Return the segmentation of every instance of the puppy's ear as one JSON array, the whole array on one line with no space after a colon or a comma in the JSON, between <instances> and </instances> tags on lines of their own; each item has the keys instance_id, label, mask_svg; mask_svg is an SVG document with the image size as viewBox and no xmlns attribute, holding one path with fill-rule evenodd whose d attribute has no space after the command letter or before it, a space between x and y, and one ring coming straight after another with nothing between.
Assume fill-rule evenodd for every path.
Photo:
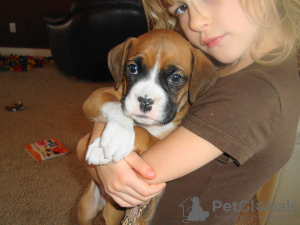
<instances>
[{"instance_id":1,"label":"puppy's ear","mask_svg":"<svg viewBox=\"0 0 300 225\"><path fill-rule=\"evenodd\" d=\"M124 67L130 48L132 44L136 38L129 38L124 42L111 49L108 55L108 66L111 73L115 81L116 85L116 89L118 90L124 78Z\"/></svg>"},{"instance_id":2,"label":"puppy's ear","mask_svg":"<svg viewBox=\"0 0 300 225\"><path fill-rule=\"evenodd\" d=\"M217 81L218 77L218 72L216 68L213 64L201 50L192 48L193 62L193 69L190 82L189 91L189 99L190 103L193 103L196 99L202 95Z\"/></svg>"}]
</instances>

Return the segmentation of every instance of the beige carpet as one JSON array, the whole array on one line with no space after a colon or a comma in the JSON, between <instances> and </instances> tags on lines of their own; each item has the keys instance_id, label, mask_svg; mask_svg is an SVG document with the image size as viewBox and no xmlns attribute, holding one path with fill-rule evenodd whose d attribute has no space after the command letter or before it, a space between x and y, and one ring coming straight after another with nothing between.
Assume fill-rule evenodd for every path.
<instances>
[{"instance_id":1,"label":"beige carpet","mask_svg":"<svg viewBox=\"0 0 300 225\"><path fill-rule=\"evenodd\" d=\"M29 72L0 72L0 141L1 145L0 170L0 224L11 225L27 224L31 225L38 224L45 224L70 225L77 224L76 213L76 208L79 198L88 184L90 177L83 167L79 164L75 150L77 141L92 129L92 123L86 119L82 112L81 107L85 99L97 88L112 85L111 83L103 84L76 80L66 77L56 69L53 63L49 63L42 69L35 69ZM70 150L71 154L42 162L35 162L24 149L24 145L50 138L56 138ZM258 225L256 214L243 213L236 224ZM25 111L7 112L4 108L21 100L25 107ZM94 224L103 224L102 216L98 216Z\"/></svg>"}]
</instances>

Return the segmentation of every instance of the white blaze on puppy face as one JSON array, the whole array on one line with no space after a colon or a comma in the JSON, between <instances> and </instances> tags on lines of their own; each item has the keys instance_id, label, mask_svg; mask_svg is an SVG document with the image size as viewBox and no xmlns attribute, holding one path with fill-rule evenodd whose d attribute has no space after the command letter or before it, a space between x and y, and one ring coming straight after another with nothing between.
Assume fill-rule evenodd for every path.
<instances>
[{"instance_id":1,"label":"white blaze on puppy face","mask_svg":"<svg viewBox=\"0 0 300 225\"><path fill-rule=\"evenodd\" d=\"M162 88L158 83L158 78L160 71L160 51L159 51L156 58L155 64L151 68L147 68L148 72L140 79L135 83L133 85L126 97L124 104L124 111L125 115L132 117L136 122L144 124L155 124L164 119L165 115L165 106L167 102L167 96L165 92ZM143 111L141 99L145 99L148 103L147 102L149 108Z\"/></svg>"}]
</instances>

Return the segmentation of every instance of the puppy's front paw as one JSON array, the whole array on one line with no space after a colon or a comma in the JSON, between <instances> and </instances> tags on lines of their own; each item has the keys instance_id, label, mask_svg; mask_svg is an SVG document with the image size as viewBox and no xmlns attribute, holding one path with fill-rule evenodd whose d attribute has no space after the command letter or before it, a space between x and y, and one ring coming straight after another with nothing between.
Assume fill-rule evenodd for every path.
<instances>
[{"instance_id":1,"label":"puppy's front paw","mask_svg":"<svg viewBox=\"0 0 300 225\"><path fill-rule=\"evenodd\" d=\"M101 138L101 142L100 142L104 149L104 154L107 158L111 159L116 162L129 154L133 150L134 146L135 135L133 127L134 127L134 123L133 119L124 115L121 104L120 102L110 102L105 104L102 108L102 113L106 119L107 124L104 130Z\"/></svg>"},{"instance_id":2,"label":"puppy's front paw","mask_svg":"<svg viewBox=\"0 0 300 225\"><path fill-rule=\"evenodd\" d=\"M101 140L101 145L103 146L104 150L104 154L107 158L111 159L115 162L119 161L120 160L125 157L133 150L134 146L135 135L134 130L132 125L130 123L128 126L123 123L121 124L117 121L113 121L108 123L102 135Z\"/></svg>"},{"instance_id":3,"label":"puppy's front paw","mask_svg":"<svg viewBox=\"0 0 300 225\"><path fill-rule=\"evenodd\" d=\"M106 164L112 160L113 159L105 157L103 148L100 145L100 137L96 139L95 139L93 143L92 144L88 146L88 148L86 156L86 160L91 166L91 164L96 165L102 165Z\"/></svg>"}]
</instances>

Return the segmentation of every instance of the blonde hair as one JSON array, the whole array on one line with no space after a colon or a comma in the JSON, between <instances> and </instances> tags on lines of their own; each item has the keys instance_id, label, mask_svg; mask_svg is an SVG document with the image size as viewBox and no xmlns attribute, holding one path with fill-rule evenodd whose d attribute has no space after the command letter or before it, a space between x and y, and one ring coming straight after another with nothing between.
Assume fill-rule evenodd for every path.
<instances>
[{"instance_id":1,"label":"blonde hair","mask_svg":"<svg viewBox=\"0 0 300 225\"><path fill-rule=\"evenodd\" d=\"M257 43L263 43L264 39L269 33L272 30L280 30L282 35L280 40L282 48L267 61L254 58L254 60L261 64L273 65L283 61L293 52L299 53L300 33L300 4L299 0L239 0L242 8L245 14L251 22L255 25L258 36ZM143 4L148 23L149 30L154 29L167 29L174 30L184 35L176 17L172 15L168 12L167 8L173 4L173 0L141 0Z\"/></svg>"}]
</instances>

